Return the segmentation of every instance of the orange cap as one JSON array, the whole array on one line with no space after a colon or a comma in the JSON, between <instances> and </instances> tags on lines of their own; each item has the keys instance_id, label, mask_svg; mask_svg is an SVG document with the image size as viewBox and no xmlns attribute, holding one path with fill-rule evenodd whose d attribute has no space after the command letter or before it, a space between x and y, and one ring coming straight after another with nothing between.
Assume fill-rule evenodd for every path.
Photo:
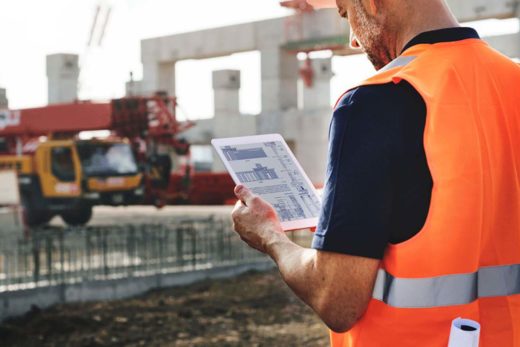
<instances>
[{"instance_id":1,"label":"orange cap","mask_svg":"<svg viewBox=\"0 0 520 347\"><path fill-rule=\"evenodd\" d=\"M307 2L315 8L319 9L320 8L336 8L336 0L307 0Z\"/></svg>"}]
</instances>

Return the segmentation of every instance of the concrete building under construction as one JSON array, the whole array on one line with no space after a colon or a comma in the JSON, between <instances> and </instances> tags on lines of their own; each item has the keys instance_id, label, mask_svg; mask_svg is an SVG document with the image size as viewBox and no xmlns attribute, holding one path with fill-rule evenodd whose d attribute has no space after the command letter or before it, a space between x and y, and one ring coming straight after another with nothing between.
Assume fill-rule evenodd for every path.
<instances>
[{"instance_id":1,"label":"concrete building under construction","mask_svg":"<svg viewBox=\"0 0 520 347\"><path fill-rule=\"evenodd\" d=\"M208 144L211 138L236 136L275 132L282 134L292 148L311 179L316 183L323 183L326 155L328 127L331 113L330 98L330 81L333 75L331 59L312 59L312 84L305 84L302 101L298 101L297 81L302 77L303 63L297 59L297 53L329 49L336 55L348 55L360 53L348 48L349 26L332 9L298 13L293 16L144 40L140 43L143 68L143 80L127 84L128 93L151 94L159 89L175 96L175 66L177 62L189 59L202 59L225 56L240 52L259 51L261 58L261 113L255 117L241 115L239 109L240 71L234 70L213 71L214 107L214 118L197 122L197 126L189 131L188 136L191 143ZM459 20L463 22L493 18L513 18L519 16L519 2L502 0L484 1L452 0L448 3ZM520 57L520 33L484 38L493 46L510 57ZM216 159L212 168L218 172L224 168Z\"/></svg>"},{"instance_id":2,"label":"concrete building under construction","mask_svg":"<svg viewBox=\"0 0 520 347\"><path fill-rule=\"evenodd\" d=\"M172 96L176 94L175 75L176 62L191 59L204 59L227 56L235 53L259 51L261 59L261 114L254 116L242 115L239 110L239 91L241 87L240 70L221 70L213 72L214 108L214 118L197 121L197 125L185 134L191 144L208 145L212 138L239 136L266 133L281 133L293 150L312 181L319 184L323 183L331 105L330 83L333 76L332 67L332 57L299 61L296 53L329 50L336 56L360 54L348 46L349 28L346 21L341 19L334 10L298 11L292 16L142 40L141 45L141 57L143 68L143 80L126 82L127 95L150 95L162 90ZM495 18L503 19L520 17L520 2L507 0L449 0L449 5L460 22L465 22ZM75 87L71 87L77 79L77 61L69 55L55 55L48 58L49 103L71 101L75 96ZM520 57L520 32L484 38L494 47L510 57ZM213 162L213 171L225 171L218 159ZM305 80L303 92L298 93L298 83L301 79Z\"/></svg>"}]
</instances>

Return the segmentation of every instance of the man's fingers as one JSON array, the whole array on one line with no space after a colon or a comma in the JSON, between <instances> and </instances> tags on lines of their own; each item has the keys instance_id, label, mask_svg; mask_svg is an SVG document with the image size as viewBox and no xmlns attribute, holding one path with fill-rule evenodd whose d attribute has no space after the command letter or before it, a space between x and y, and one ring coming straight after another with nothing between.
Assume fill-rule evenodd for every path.
<instances>
[{"instance_id":1,"label":"man's fingers","mask_svg":"<svg viewBox=\"0 0 520 347\"><path fill-rule=\"evenodd\" d=\"M237 185L234 190L236 197L240 200L245 203L246 206L250 206L252 204L256 197L256 195L251 192L248 188L243 185Z\"/></svg>"},{"instance_id":2,"label":"man's fingers","mask_svg":"<svg viewBox=\"0 0 520 347\"><path fill-rule=\"evenodd\" d=\"M240 199L236 203L232 212L232 217L234 217L240 213L245 207L245 206Z\"/></svg>"}]
</instances>

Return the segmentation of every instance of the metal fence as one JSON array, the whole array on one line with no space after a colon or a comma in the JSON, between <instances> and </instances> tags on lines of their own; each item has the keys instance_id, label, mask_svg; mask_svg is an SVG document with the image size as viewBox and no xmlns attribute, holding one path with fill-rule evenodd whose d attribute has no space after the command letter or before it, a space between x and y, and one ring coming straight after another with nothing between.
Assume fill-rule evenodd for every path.
<instances>
[{"instance_id":1,"label":"metal fence","mask_svg":"<svg viewBox=\"0 0 520 347\"><path fill-rule=\"evenodd\" d=\"M60 284L151 275L161 273L183 272L221 266L238 265L267 259L264 255L246 246L231 229L231 223L228 219L208 218L179 220L154 224L97 226L77 228L58 228L43 230L34 230L27 236L2 237L0 248L0 292ZM293 239L305 244L309 233L303 234L292 234Z\"/></svg>"}]
</instances>

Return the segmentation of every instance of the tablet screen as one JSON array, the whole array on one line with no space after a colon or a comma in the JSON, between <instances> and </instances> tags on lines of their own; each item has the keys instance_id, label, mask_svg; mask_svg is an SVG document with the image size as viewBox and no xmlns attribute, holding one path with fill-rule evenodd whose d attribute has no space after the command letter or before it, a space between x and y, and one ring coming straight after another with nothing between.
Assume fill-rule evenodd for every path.
<instances>
[{"instance_id":1,"label":"tablet screen","mask_svg":"<svg viewBox=\"0 0 520 347\"><path fill-rule=\"evenodd\" d=\"M229 139L234 141L216 140L214 145L236 183L240 183L246 186L254 193L260 196L271 204L277 212L280 221L287 226L297 227L302 226L290 222L307 221L306 226L316 226L309 224L315 224L320 211L321 203L314 188L296 160L283 139L275 137L271 138L264 136ZM252 143L238 143L245 142L249 139ZM254 142L255 138L262 141Z\"/></svg>"}]
</instances>

